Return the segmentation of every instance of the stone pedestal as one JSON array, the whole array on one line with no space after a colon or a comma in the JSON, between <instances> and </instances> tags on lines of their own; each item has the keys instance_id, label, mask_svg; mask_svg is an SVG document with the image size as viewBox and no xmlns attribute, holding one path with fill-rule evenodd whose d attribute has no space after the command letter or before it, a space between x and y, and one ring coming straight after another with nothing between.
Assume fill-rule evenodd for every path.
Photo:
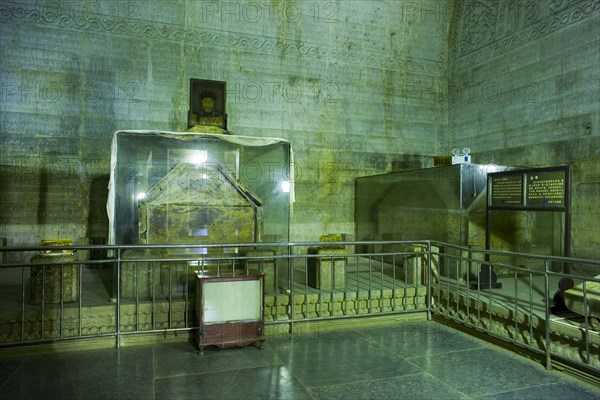
<instances>
[{"instance_id":1,"label":"stone pedestal","mask_svg":"<svg viewBox=\"0 0 600 400\"><path fill-rule=\"evenodd\" d=\"M423 284L422 273L423 271L422 258L418 256L416 257L411 257L407 259L404 266L405 270L406 277L406 284Z\"/></svg>"},{"instance_id":2,"label":"stone pedestal","mask_svg":"<svg viewBox=\"0 0 600 400\"><path fill-rule=\"evenodd\" d=\"M44 265L44 263L57 263L64 262L66 263L75 261L75 255L66 253L52 253L48 254L39 254L32 257L31 263L41 265L31 266L31 291L30 300L32 304L51 303L70 302L78 301L79 297L79 274L77 265Z\"/></svg>"},{"instance_id":3,"label":"stone pedestal","mask_svg":"<svg viewBox=\"0 0 600 400\"><path fill-rule=\"evenodd\" d=\"M307 261L308 273L308 285L315 288L328 291L335 289L343 290L345 286L346 249L342 247L326 246L328 247L309 247L308 254L315 254L320 256L319 258L309 257Z\"/></svg>"},{"instance_id":4,"label":"stone pedestal","mask_svg":"<svg viewBox=\"0 0 600 400\"><path fill-rule=\"evenodd\" d=\"M426 247L416 246L409 249L403 249L403 251L424 252L423 254L409 257L404 260L403 265L405 272L406 283L411 284L426 284L429 267L429 254L425 253ZM431 246L431 279L434 281L438 280L439 252L439 248L435 246Z\"/></svg>"},{"instance_id":5,"label":"stone pedestal","mask_svg":"<svg viewBox=\"0 0 600 400\"><path fill-rule=\"evenodd\" d=\"M583 282L565 291L564 296L565 303L568 309L579 314L584 315L586 314L583 289ZM587 312L588 316L596 317L600 319L600 283L597 282L587 281L586 286ZM600 275L596 275L594 279L600 279Z\"/></svg>"}]
</instances>

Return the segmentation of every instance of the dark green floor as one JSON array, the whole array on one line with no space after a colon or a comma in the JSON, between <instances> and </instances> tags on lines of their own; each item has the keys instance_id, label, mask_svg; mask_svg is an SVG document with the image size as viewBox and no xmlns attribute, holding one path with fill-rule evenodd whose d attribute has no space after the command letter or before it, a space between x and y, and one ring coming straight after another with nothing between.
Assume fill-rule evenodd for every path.
<instances>
[{"instance_id":1,"label":"dark green floor","mask_svg":"<svg viewBox=\"0 0 600 400\"><path fill-rule=\"evenodd\" d=\"M263 351L253 346L228 350L206 349L204 355L197 355L193 343L174 343L113 349L61 352L18 357L0 357L0 399L307 399L600 399L600 389L556 371L548 371L540 364L433 322L405 322L392 325L365 328L341 329L337 325L322 323L317 330L303 333L301 327L291 340L290 336L268 335Z\"/></svg>"}]
</instances>

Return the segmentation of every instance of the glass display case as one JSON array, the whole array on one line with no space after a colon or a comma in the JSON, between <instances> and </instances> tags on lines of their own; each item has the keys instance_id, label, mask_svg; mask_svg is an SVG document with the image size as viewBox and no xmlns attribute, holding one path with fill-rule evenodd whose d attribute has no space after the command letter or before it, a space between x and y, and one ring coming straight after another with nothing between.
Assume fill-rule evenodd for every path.
<instances>
[{"instance_id":1,"label":"glass display case","mask_svg":"<svg viewBox=\"0 0 600 400\"><path fill-rule=\"evenodd\" d=\"M485 244L485 194L487 173L506 169L506 167L466 163L418 170L399 172L357 178L356 185L355 215L356 219L356 237L357 241L376 240L433 240L460 245ZM399 251L406 250L394 245L385 245L380 248L364 248L360 251ZM399 257L396 262L402 263Z\"/></svg>"},{"instance_id":2,"label":"glass display case","mask_svg":"<svg viewBox=\"0 0 600 400\"><path fill-rule=\"evenodd\" d=\"M187 132L119 131L114 134L112 148L112 164L108 204L109 244L227 244L289 241L291 204L293 200L293 178L291 145L283 139ZM198 258L243 255L237 247L226 248L204 247L185 248L179 247L161 251L161 257L193 256ZM145 282L141 292L150 295L155 292L157 281L148 282L147 276L161 276L144 271L141 279L122 274L122 294L137 293L132 286ZM129 250L124 258L152 256L143 252ZM135 270L145 270L138 263Z\"/></svg>"},{"instance_id":3,"label":"glass display case","mask_svg":"<svg viewBox=\"0 0 600 400\"><path fill-rule=\"evenodd\" d=\"M109 206L110 244L159 244L239 243L288 240L291 195L290 144L282 139L256 138L238 136L144 131L118 131L114 135Z\"/></svg>"},{"instance_id":4,"label":"glass display case","mask_svg":"<svg viewBox=\"0 0 600 400\"><path fill-rule=\"evenodd\" d=\"M474 164L456 164L456 165L362 177L356 179L356 240L408 240L429 239L466 245L466 221L462 221L463 214L474 204L486 187L486 177L488 172L495 172L502 167Z\"/></svg>"},{"instance_id":5,"label":"glass display case","mask_svg":"<svg viewBox=\"0 0 600 400\"><path fill-rule=\"evenodd\" d=\"M357 241L376 240L433 240L483 250L486 245L486 187L488 174L512 170L512 167L466 163L462 164L356 178L356 237ZM566 231L560 213L544 211L516 211L496 210L490 225L490 249L532 254L563 255L562 239ZM509 258L492 257L489 261L506 262L515 265L543 269L543 265L534 265L536 260L515 257ZM464 265L456 266L441 265L441 274L452 277L465 276ZM405 251L399 245L385 245L378 248L363 248L362 251ZM451 256L451 250L439 249ZM400 265L403 260L399 259L395 262ZM504 272L499 268L498 273Z\"/></svg>"}]
</instances>

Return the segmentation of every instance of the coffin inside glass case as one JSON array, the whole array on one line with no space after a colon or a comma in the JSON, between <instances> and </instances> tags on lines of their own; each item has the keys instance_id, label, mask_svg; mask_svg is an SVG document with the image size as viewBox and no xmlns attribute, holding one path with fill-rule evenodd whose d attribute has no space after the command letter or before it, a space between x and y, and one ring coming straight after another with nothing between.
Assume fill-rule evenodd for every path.
<instances>
[{"instance_id":1,"label":"coffin inside glass case","mask_svg":"<svg viewBox=\"0 0 600 400\"><path fill-rule=\"evenodd\" d=\"M109 194L108 211L110 223L109 240L110 244L223 244L289 241L290 210L293 199L293 176L290 144L282 139L181 132L117 131L113 139L111 180ZM182 255L202 257L216 257L224 255L245 255L237 248L226 249L206 247L184 248L166 249L159 255L177 258ZM138 276L130 282L121 281L123 292L136 293L134 288L126 287L146 281ZM156 288L157 280L146 283L148 295ZM129 257L154 256L158 254L134 254L129 250Z\"/></svg>"},{"instance_id":2,"label":"coffin inside glass case","mask_svg":"<svg viewBox=\"0 0 600 400\"><path fill-rule=\"evenodd\" d=\"M214 175L210 177L194 164L183 160L147 191L138 202L139 224L139 242L154 243L197 244L201 241L208 243L225 243L254 242L260 239L261 230L259 224L262 220L260 216L262 203L248 189L244 189L233 177L219 166L215 166Z\"/></svg>"},{"instance_id":3,"label":"coffin inside glass case","mask_svg":"<svg viewBox=\"0 0 600 400\"><path fill-rule=\"evenodd\" d=\"M287 241L289 237L290 194L290 146L288 142L277 139L191 133L136 131L119 131L114 134L112 171L109 205L111 244L166 243L170 244L259 242L264 240Z\"/></svg>"}]
</instances>

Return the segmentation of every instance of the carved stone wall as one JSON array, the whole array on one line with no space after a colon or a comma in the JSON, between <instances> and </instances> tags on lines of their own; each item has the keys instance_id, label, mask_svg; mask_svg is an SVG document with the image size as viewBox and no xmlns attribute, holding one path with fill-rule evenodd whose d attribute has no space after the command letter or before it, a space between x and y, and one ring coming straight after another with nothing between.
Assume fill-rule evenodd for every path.
<instances>
[{"instance_id":1,"label":"carved stone wall","mask_svg":"<svg viewBox=\"0 0 600 400\"><path fill-rule=\"evenodd\" d=\"M572 256L596 259L600 258L600 190L598 184L600 177L600 82L600 0L556 0L534 1L490 0L457 0L450 27L449 118L448 142L457 147L471 147L474 163L491 163L519 167L530 167L572 164L574 170L572 193Z\"/></svg>"},{"instance_id":2,"label":"carved stone wall","mask_svg":"<svg viewBox=\"0 0 600 400\"><path fill-rule=\"evenodd\" d=\"M292 232L293 240L316 240L320 234L331 232L353 232L353 178L394 169L424 167L444 146L446 123L447 44L449 20L448 4L437 0L333 1L150 1L9 1L0 3L2 46L0 69L2 75L0 172L1 186L0 236L8 236L8 245L38 243L40 238L106 236L105 205L111 134L118 129L184 130L187 124L189 78L227 81L228 128L240 135L283 137L291 142L296 154L296 200Z\"/></svg>"}]
</instances>

